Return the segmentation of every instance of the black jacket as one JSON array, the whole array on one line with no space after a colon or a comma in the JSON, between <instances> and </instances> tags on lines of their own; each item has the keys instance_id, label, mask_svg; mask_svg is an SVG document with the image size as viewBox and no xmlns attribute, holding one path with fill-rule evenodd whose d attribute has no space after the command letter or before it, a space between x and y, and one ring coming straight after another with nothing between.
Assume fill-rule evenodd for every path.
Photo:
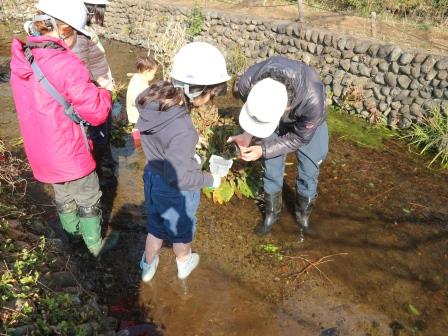
<instances>
[{"instance_id":1,"label":"black jacket","mask_svg":"<svg viewBox=\"0 0 448 336\"><path fill-rule=\"evenodd\" d=\"M141 133L142 146L148 161L148 169L153 172L162 176L169 185L180 190L196 190L206 186L213 186L213 178L211 174L202 172L201 167L194 158L195 152L195 147L198 141L198 134L194 127L190 116L187 112L184 106L179 105L172 107L165 111L159 111L159 103L151 102L142 107L138 104L139 117L136 126ZM147 94L147 89L140 94L141 95ZM136 99L139 100L140 96Z\"/></svg>"},{"instance_id":2,"label":"black jacket","mask_svg":"<svg viewBox=\"0 0 448 336\"><path fill-rule=\"evenodd\" d=\"M280 136L274 140L263 139L261 143L263 150L263 157L270 158L295 151L300 147L308 143L312 138L317 127L321 125L326 119L326 105L325 100L326 94L325 87L316 71L304 63L279 56L275 56L249 67L247 71L241 76L238 85L238 91L244 103L252 87L259 81L266 78L270 78L279 81L285 85L288 93L288 107L280 121L278 131Z\"/></svg>"}]
</instances>

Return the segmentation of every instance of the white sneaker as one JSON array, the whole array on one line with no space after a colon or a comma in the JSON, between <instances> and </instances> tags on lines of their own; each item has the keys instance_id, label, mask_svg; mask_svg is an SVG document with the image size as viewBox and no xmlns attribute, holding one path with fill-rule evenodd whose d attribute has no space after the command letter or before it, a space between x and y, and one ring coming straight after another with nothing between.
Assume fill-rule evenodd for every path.
<instances>
[{"instance_id":1,"label":"white sneaker","mask_svg":"<svg viewBox=\"0 0 448 336\"><path fill-rule=\"evenodd\" d=\"M184 279L188 277L192 271L196 268L199 263L200 256L196 253L190 253L189 257L186 261L182 262L178 261L176 257L176 261L178 272L178 278L180 279Z\"/></svg>"},{"instance_id":2,"label":"white sneaker","mask_svg":"<svg viewBox=\"0 0 448 336\"><path fill-rule=\"evenodd\" d=\"M143 253L142 259L140 263L140 266L142 270L142 280L143 282L147 282L151 281L154 276L158 266L159 261L159 257L158 255L154 256L150 264L146 263L146 260L145 253Z\"/></svg>"}]
</instances>

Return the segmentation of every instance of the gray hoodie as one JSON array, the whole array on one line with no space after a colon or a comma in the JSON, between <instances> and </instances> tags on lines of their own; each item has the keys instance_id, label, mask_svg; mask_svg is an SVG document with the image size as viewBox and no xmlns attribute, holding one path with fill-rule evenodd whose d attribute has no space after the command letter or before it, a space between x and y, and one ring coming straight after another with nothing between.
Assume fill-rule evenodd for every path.
<instances>
[{"instance_id":1,"label":"gray hoodie","mask_svg":"<svg viewBox=\"0 0 448 336\"><path fill-rule=\"evenodd\" d=\"M136 126L141 133L141 140L143 149L148 162L148 169L152 172L161 175L168 184L173 187L180 190L197 190L204 187L213 185L213 176L209 173L203 173L200 166L194 157L195 153L195 147L198 141L198 134L194 127L190 116L187 112L185 106L181 105L174 106L165 111L159 111L159 103L155 102L151 102L143 107L137 104L139 116ZM147 90L140 94L145 95ZM136 99L139 100L140 96Z\"/></svg>"}]
</instances>

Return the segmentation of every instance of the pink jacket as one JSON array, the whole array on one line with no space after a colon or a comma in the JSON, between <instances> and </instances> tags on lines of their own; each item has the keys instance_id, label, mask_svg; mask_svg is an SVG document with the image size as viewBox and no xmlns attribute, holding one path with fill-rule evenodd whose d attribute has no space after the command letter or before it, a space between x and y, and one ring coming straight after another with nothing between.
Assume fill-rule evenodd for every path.
<instances>
[{"instance_id":1,"label":"pink jacket","mask_svg":"<svg viewBox=\"0 0 448 336\"><path fill-rule=\"evenodd\" d=\"M25 150L34 175L37 180L47 183L57 183L75 180L88 175L95 169L95 163L90 152L86 147L80 126L66 116L62 107L46 90L38 81L24 55L22 48L24 43L15 38L12 43L11 74L11 85L21 132L24 142ZM29 42L43 42L52 41L65 49L36 48L32 50L35 60L48 80L56 89L73 107L79 116L93 125L100 125L106 121L111 105L110 93L106 90L97 88L90 80L89 73L78 57L60 39L46 36L28 37Z\"/></svg>"},{"instance_id":2,"label":"pink jacket","mask_svg":"<svg viewBox=\"0 0 448 336\"><path fill-rule=\"evenodd\" d=\"M114 84L110 68L106 58L104 48L95 32L91 27L87 27L91 34L91 38L90 39L80 34L78 35L76 43L72 50L86 65L91 74L91 78L95 81L102 87L112 91L114 87Z\"/></svg>"}]
</instances>

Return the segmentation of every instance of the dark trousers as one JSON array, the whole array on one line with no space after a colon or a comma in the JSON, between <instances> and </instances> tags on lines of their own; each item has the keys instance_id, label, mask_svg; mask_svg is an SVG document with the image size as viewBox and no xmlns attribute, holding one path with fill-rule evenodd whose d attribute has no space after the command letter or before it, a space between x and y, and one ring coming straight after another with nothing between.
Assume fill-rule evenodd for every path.
<instances>
[{"instance_id":1,"label":"dark trousers","mask_svg":"<svg viewBox=\"0 0 448 336\"><path fill-rule=\"evenodd\" d=\"M100 179L114 176L114 172L116 164L113 158L110 145L112 122L111 116L109 116L108 120L103 124L99 126L89 126L89 137L93 143L93 155L97 166L96 170Z\"/></svg>"}]
</instances>

